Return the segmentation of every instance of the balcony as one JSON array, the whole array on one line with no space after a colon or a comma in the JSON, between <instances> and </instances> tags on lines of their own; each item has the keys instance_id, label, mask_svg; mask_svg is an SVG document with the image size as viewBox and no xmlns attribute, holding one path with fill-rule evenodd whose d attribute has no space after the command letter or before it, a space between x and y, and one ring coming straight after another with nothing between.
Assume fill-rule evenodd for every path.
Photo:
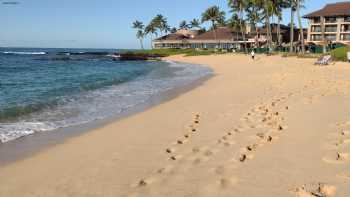
<instances>
[{"instance_id":1,"label":"balcony","mask_svg":"<svg viewBox=\"0 0 350 197\"><path fill-rule=\"evenodd\" d=\"M325 40L330 41L336 41L337 37L336 34L328 34L326 35L325 36Z\"/></svg>"},{"instance_id":2,"label":"balcony","mask_svg":"<svg viewBox=\"0 0 350 197\"><path fill-rule=\"evenodd\" d=\"M341 35L341 40L344 41L350 41L350 34L343 34L345 35Z\"/></svg>"},{"instance_id":3,"label":"balcony","mask_svg":"<svg viewBox=\"0 0 350 197\"><path fill-rule=\"evenodd\" d=\"M320 35L311 35L311 41L322 41L322 36Z\"/></svg>"},{"instance_id":4,"label":"balcony","mask_svg":"<svg viewBox=\"0 0 350 197\"><path fill-rule=\"evenodd\" d=\"M311 32L314 33L320 33L321 31L321 26L317 25L313 25L311 28Z\"/></svg>"},{"instance_id":5,"label":"balcony","mask_svg":"<svg viewBox=\"0 0 350 197\"><path fill-rule=\"evenodd\" d=\"M350 34L350 25L342 25L341 30L341 32L349 32Z\"/></svg>"},{"instance_id":6,"label":"balcony","mask_svg":"<svg viewBox=\"0 0 350 197\"><path fill-rule=\"evenodd\" d=\"M325 32L328 32L333 33L337 32L337 25L326 25L325 28Z\"/></svg>"},{"instance_id":7,"label":"balcony","mask_svg":"<svg viewBox=\"0 0 350 197\"><path fill-rule=\"evenodd\" d=\"M350 17L348 16L346 17L344 17L344 22L350 22Z\"/></svg>"},{"instance_id":8,"label":"balcony","mask_svg":"<svg viewBox=\"0 0 350 197\"><path fill-rule=\"evenodd\" d=\"M337 23L337 18L335 17L325 17L325 23Z\"/></svg>"}]
</instances>

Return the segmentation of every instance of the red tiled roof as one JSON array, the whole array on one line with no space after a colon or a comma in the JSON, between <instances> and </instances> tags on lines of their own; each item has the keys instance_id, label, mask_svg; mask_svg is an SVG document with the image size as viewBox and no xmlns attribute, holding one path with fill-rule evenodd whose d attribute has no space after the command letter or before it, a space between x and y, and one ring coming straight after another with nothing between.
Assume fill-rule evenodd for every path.
<instances>
[{"instance_id":1,"label":"red tiled roof","mask_svg":"<svg viewBox=\"0 0 350 197\"><path fill-rule=\"evenodd\" d=\"M327 4L325 7L321 9L311 13L304 16L302 17L306 18L310 18L324 16L350 16L350 3L349 1L347 2L342 2L331 4Z\"/></svg>"},{"instance_id":2,"label":"red tiled roof","mask_svg":"<svg viewBox=\"0 0 350 197\"><path fill-rule=\"evenodd\" d=\"M235 37L234 33L230 28L226 27L218 27L215 31L217 41L218 40L233 40ZM211 30L197 36L190 40L215 40L215 38L213 30Z\"/></svg>"},{"instance_id":3,"label":"red tiled roof","mask_svg":"<svg viewBox=\"0 0 350 197\"><path fill-rule=\"evenodd\" d=\"M175 33L171 33L173 34L169 34L156 39L156 41L169 40L182 40L189 39L189 37L185 36L186 35Z\"/></svg>"}]
</instances>

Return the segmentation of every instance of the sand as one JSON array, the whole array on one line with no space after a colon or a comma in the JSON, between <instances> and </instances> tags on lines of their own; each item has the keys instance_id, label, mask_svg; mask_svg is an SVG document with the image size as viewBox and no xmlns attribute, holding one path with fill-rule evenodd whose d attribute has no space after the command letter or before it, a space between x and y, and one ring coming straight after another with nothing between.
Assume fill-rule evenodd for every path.
<instances>
[{"instance_id":1,"label":"sand","mask_svg":"<svg viewBox=\"0 0 350 197\"><path fill-rule=\"evenodd\" d=\"M198 87L175 98L147 110L70 139L62 143L45 149L30 157L0 167L0 197L34 196L53 197L79 196L130 197L227 197L236 196L243 197L322 196L326 197L350 195L350 64L340 63L326 67L313 66L314 59L283 58L278 56L259 56L254 62L246 55L223 55L191 57L174 56L166 59L207 65L214 70L215 75Z\"/></svg>"}]
</instances>

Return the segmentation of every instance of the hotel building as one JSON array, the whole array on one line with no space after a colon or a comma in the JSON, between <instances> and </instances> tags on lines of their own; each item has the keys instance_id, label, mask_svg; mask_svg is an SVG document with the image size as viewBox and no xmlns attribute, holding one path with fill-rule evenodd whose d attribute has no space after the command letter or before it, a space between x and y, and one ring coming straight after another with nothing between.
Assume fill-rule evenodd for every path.
<instances>
[{"instance_id":1,"label":"hotel building","mask_svg":"<svg viewBox=\"0 0 350 197\"><path fill-rule=\"evenodd\" d=\"M303 17L309 20L308 34L307 38L307 42L316 44L331 43L329 42L335 43L350 44L350 2L339 2L341 3L328 4L322 9L316 11L306 15Z\"/></svg>"}]
</instances>

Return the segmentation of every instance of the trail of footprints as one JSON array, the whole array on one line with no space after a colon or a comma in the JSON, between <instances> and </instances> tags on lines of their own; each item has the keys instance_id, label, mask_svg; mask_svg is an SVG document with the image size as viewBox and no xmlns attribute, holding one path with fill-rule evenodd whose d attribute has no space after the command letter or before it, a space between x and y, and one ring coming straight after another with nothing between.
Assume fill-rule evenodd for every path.
<instances>
[{"instance_id":1,"label":"trail of footprints","mask_svg":"<svg viewBox=\"0 0 350 197\"><path fill-rule=\"evenodd\" d=\"M329 185L322 183L313 183L311 184L306 184L300 187L295 188L290 190L290 191L295 193L296 195L296 197L334 197L336 194L336 187L331 185Z\"/></svg>"},{"instance_id":2,"label":"trail of footprints","mask_svg":"<svg viewBox=\"0 0 350 197\"><path fill-rule=\"evenodd\" d=\"M235 148L233 151L238 152L234 158L229 159L226 163L219 165L214 169L210 170L219 176L217 181L219 185L225 188L235 185L238 181L235 177L227 177L229 171L240 166L232 166L232 161L240 163L244 163L253 159L257 150L267 144L270 144L279 138L279 134L285 129L283 113L289 109L288 105L283 105L292 94L278 97L267 103L261 103L254 107L242 117L241 122L237 127L233 128L211 144L206 147L192 147L188 153L184 155L180 155L176 154L176 150L177 146L184 146L190 141L192 137L199 133L199 128L201 120L201 114L195 114L187 132L170 147L165 149L165 153L172 164L166 167L156 170L154 174L151 174L149 178L143 178L138 181L137 184L133 184L133 187L146 187L155 181L152 177L162 175L164 179L168 177L165 174L171 173L175 167L182 167L177 165L179 161L192 163L193 167L201 163L209 161L214 155L224 148L235 144L235 137L246 132L252 132L254 136L248 136L248 138L254 140L247 140L252 143L246 144L239 148Z\"/></svg>"},{"instance_id":3,"label":"trail of footprints","mask_svg":"<svg viewBox=\"0 0 350 197\"><path fill-rule=\"evenodd\" d=\"M336 124L338 128L336 133L332 135L333 137L334 135L335 139L332 143L331 153L327 155L323 158L323 161L327 163L340 165L342 164L346 164L350 163L350 121L339 123ZM350 171L348 172L343 172L337 175L337 177L341 178L345 178L349 180L350 180Z\"/></svg>"}]
</instances>

